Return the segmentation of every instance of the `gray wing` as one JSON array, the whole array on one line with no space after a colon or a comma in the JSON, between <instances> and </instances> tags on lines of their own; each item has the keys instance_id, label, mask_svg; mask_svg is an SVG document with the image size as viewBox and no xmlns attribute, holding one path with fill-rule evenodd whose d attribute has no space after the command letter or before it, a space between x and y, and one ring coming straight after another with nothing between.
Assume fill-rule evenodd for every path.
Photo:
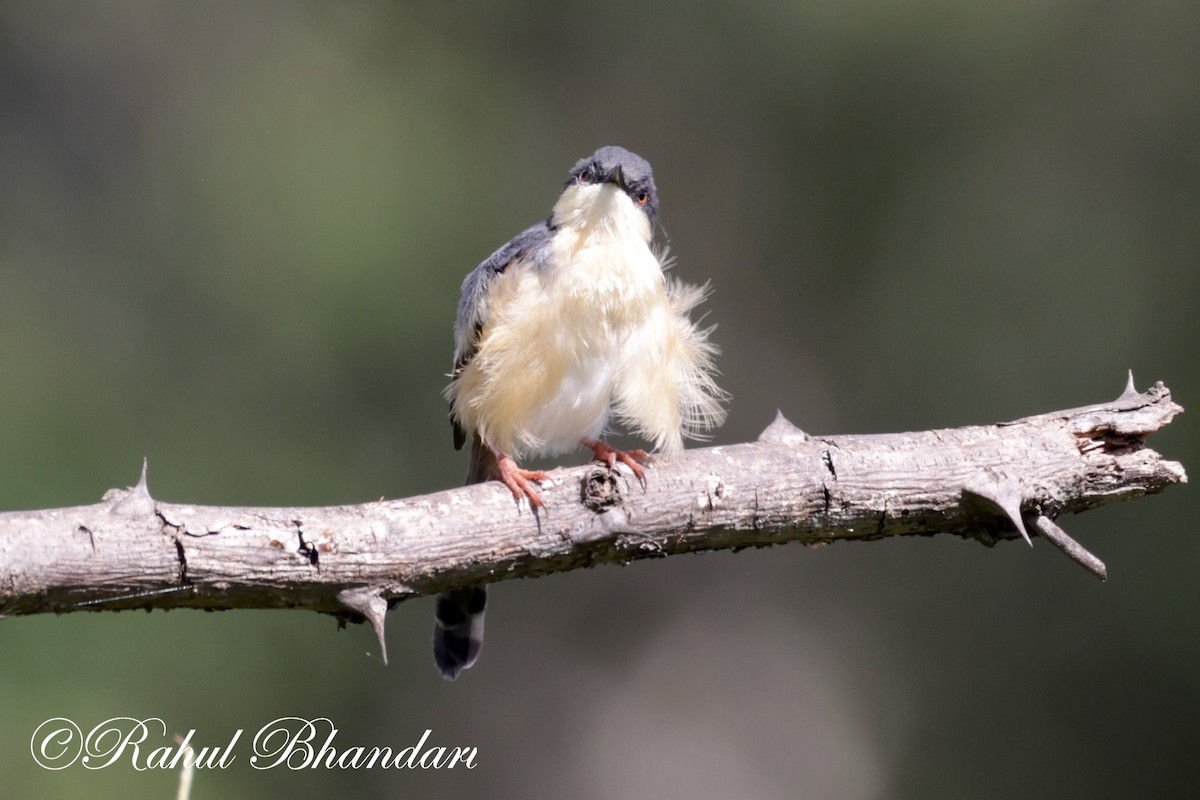
<instances>
[{"instance_id":1,"label":"gray wing","mask_svg":"<svg viewBox=\"0 0 1200 800\"><path fill-rule=\"evenodd\" d=\"M540 260L553 234L548 220L529 227L493 253L465 277L456 317L454 368L451 376L454 381L476 353L481 331L487 322L488 298L493 279L504 271L513 261L521 259ZM450 419L453 428L455 449L461 449L466 440L466 434L451 410Z\"/></svg>"}]
</instances>

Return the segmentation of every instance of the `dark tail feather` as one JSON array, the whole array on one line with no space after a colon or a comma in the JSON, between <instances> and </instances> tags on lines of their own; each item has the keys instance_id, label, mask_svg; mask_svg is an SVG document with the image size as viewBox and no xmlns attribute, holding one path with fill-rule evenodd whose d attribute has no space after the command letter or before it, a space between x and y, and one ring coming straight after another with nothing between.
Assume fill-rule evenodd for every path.
<instances>
[{"instance_id":1,"label":"dark tail feather","mask_svg":"<svg viewBox=\"0 0 1200 800\"><path fill-rule=\"evenodd\" d=\"M482 645L484 628L484 615L487 599L486 585L452 590L438 595L436 601L433 641L435 662L443 677L454 681L462 670L470 667L477 659ZM466 485L488 481L498 472L495 456L476 434L473 438L471 456Z\"/></svg>"},{"instance_id":2,"label":"dark tail feather","mask_svg":"<svg viewBox=\"0 0 1200 800\"><path fill-rule=\"evenodd\" d=\"M436 602L434 638L434 660L443 677L453 681L461 671L471 666L477 658L482 645L484 626L484 613L487 597L486 586L480 586L453 590L438 595Z\"/></svg>"}]
</instances>

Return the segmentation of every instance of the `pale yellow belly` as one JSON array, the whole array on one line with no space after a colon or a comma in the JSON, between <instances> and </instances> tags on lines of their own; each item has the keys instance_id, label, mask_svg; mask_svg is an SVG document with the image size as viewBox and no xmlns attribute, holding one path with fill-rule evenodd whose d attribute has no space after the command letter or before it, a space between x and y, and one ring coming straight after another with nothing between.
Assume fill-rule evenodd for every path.
<instances>
[{"instance_id":1,"label":"pale yellow belly","mask_svg":"<svg viewBox=\"0 0 1200 800\"><path fill-rule=\"evenodd\" d=\"M509 454L562 452L576 447L581 437L598 438L608 422L615 387L630 337L636 335L656 302L666 303L657 262L651 263L657 280L629 280L628 270L614 269L612 263L593 264L579 258L571 271L549 277L525 266L497 276L489 294L487 320L475 356L460 375L452 392L456 414L468 429L477 430L484 439Z\"/></svg>"}]
</instances>

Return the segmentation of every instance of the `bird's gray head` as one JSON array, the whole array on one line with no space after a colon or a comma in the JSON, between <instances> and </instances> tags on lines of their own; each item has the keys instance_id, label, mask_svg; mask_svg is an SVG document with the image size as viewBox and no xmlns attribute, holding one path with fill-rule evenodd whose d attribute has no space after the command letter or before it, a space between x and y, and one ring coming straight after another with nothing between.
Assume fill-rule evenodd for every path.
<instances>
[{"instance_id":1,"label":"bird's gray head","mask_svg":"<svg viewBox=\"0 0 1200 800\"><path fill-rule=\"evenodd\" d=\"M621 147L607 146L576 162L551 217L552 225L599 226L610 228L634 221L642 222L635 227L645 229L643 238L649 240L657 218L659 203L651 166L645 159Z\"/></svg>"}]
</instances>

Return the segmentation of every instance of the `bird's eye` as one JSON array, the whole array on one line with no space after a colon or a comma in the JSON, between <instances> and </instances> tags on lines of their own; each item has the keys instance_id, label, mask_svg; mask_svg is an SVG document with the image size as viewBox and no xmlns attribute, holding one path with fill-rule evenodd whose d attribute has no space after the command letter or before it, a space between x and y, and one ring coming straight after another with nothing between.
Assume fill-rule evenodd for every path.
<instances>
[{"instance_id":1,"label":"bird's eye","mask_svg":"<svg viewBox=\"0 0 1200 800\"><path fill-rule=\"evenodd\" d=\"M645 206L649 201L650 197L648 193L643 191L636 194L636 201L639 206Z\"/></svg>"},{"instance_id":2,"label":"bird's eye","mask_svg":"<svg viewBox=\"0 0 1200 800\"><path fill-rule=\"evenodd\" d=\"M589 166L582 169L577 173L576 178L579 183L589 183L593 181L594 177L594 170Z\"/></svg>"}]
</instances>

